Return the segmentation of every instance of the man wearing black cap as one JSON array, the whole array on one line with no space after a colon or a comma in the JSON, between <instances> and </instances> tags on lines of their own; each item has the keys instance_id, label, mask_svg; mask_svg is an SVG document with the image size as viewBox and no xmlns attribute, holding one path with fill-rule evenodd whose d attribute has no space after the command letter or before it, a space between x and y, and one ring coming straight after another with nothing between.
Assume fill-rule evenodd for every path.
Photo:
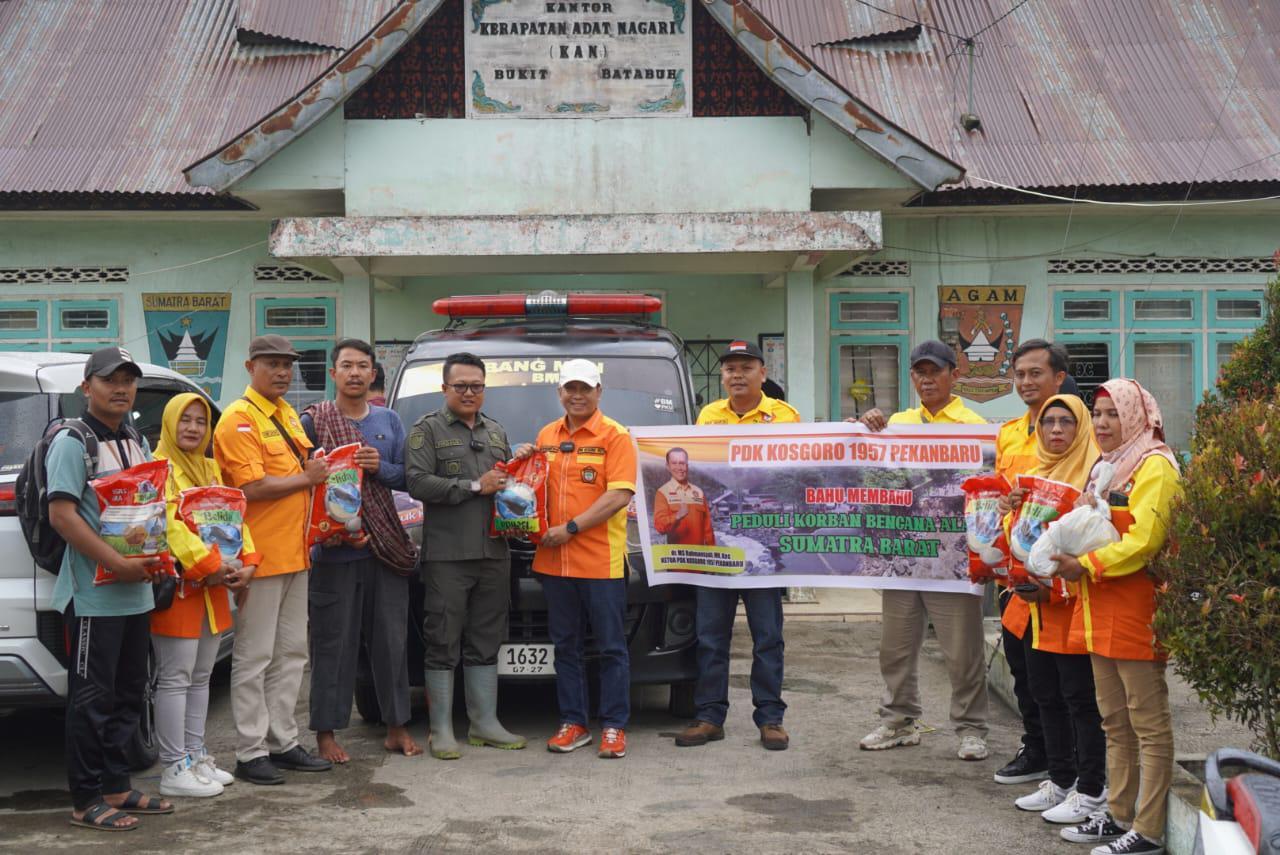
<instances>
[{"instance_id":1,"label":"man wearing black cap","mask_svg":"<svg viewBox=\"0 0 1280 855\"><path fill-rule=\"evenodd\" d=\"M699 676L695 688L696 719L674 739L678 746L692 747L723 739L728 707L729 651L738 598L743 601L754 646L750 684L754 708L753 719L760 732L761 743L767 750L785 750L790 739L782 724L786 705L781 697L784 663L782 588L727 589L698 586L696 590ZM761 349L747 340L731 341L720 357L722 384L729 396L704 406L697 420L698 425L731 425L800 422L799 412L788 403L768 397L762 390L767 373Z\"/></svg>"},{"instance_id":2,"label":"man wearing black cap","mask_svg":"<svg viewBox=\"0 0 1280 855\"><path fill-rule=\"evenodd\" d=\"M150 580L158 558L124 558L99 536L99 504L89 481L152 459L147 443L127 421L142 372L126 349L110 347L93 352L86 363L82 388L87 405L85 414L53 439L45 458L50 523L67 544L53 594L53 609L64 612L71 646L66 719L66 755L74 825L110 830L131 829L139 821L127 813L168 813L174 809L170 803L132 790L127 750L140 722L147 675L146 661L150 634L149 614L154 604ZM114 584L94 585L95 569L100 564L114 575ZM97 455L90 454L84 442L90 430L97 441Z\"/></svg>"},{"instance_id":3,"label":"man wearing black cap","mask_svg":"<svg viewBox=\"0 0 1280 855\"><path fill-rule=\"evenodd\" d=\"M981 598L972 594L907 590L883 590L880 665L886 688L880 714L883 723L859 742L862 750L880 750L920 743L917 722L922 712L918 687L918 660L927 619L933 623L946 664L952 689L950 716L960 742L958 753L961 760L976 761L987 758L987 702ZM875 432L896 424L985 424L985 420L951 393L956 377L956 359L954 349L940 341L930 340L917 345L910 353L910 377L922 406L898 412L886 420L878 408L867 412L859 421Z\"/></svg>"},{"instance_id":4,"label":"man wearing black cap","mask_svg":"<svg viewBox=\"0 0 1280 855\"><path fill-rule=\"evenodd\" d=\"M263 558L241 602L236 624L231 681L233 715L238 735L236 776L255 784L279 784L285 781L279 770L324 771L332 768L330 761L314 756L300 745L294 712L308 656L307 636L309 551L306 540L310 490L328 477L324 462L310 458L311 444L296 412L284 398L291 384L298 353L283 336L270 335L253 338L245 366L251 381L242 398L227 406L214 432L215 456L227 484L242 489L248 502L245 521L257 534L255 540Z\"/></svg>"}]
</instances>

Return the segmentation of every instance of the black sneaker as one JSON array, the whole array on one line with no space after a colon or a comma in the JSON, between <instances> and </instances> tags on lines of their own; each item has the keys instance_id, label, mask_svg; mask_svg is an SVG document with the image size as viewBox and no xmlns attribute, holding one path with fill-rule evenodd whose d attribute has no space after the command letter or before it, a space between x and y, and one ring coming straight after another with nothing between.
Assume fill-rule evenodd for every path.
<instances>
[{"instance_id":1,"label":"black sneaker","mask_svg":"<svg viewBox=\"0 0 1280 855\"><path fill-rule=\"evenodd\" d=\"M994 774L995 782L1001 784L1018 784L1032 782L1048 778L1047 762L1044 758L1031 755L1023 745L1013 759Z\"/></svg>"},{"instance_id":2,"label":"black sneaker","mask_svg":"<svg viewBox=\"0 0 1280 855\"><path fill-rule=\"evenodd\" d=\"M1092 814L1085 823L1065 828L1060 831L1060 836L1067 841L1075 843L1091 843L1098 844L1116 840L1125 836L1128 830L1118 825L1108 811L1099 811Z\"/></svg>"},{"instance_id":3,"label":"black sneaker","mask_svg":"<svg viewBox=\"0 0 1280 855\"><path fill-rule=\"evenodd\" d=\"M1165 848L1162 844L1152 841L1133 829L1121 837L1107 844L1093 848L1091 855L1161 855L1165 852Z\"/></svg>"},{"instance_id":4,"label":"black sneaker","mask_svg":"<svg viewBox=\"0 0 1280 855\"><path fill-rule=\"evenodd\" d=\"M285 783L285 778L267 756L255 758L246 762L237 762L234 772L235 777L257 785L277 785Z\"/></svg>"},{"instance_id":5,"label":"black sneaker","mask_svg":"<svg viewBox=\"0 0 1280 855\"><path fill-rule=\"evenodd\" d=\"M328 760L311 754L299 745L295 745L292 749L282 753L273 753L269 755L271 763L280 768L293 771L314 772L330 771L333 764Z\"/></svg>"}]
</instances>

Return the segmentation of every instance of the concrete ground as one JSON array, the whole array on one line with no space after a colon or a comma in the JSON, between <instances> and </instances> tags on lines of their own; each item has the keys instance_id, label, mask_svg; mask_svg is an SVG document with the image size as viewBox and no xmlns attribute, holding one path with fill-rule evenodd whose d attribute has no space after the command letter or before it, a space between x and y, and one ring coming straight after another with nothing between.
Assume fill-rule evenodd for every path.
<instances>
[{"instance_id":1,"label":"concrete ground","mask_svg":"<svg viewBox=\"0 0 1280 855\"><path fill-rule=\"evenodd\" d=\"M567 756L550 755L541 745L556 725L554 693L545 685L504 689L503 716L508 726L531 737L529 749L513 752L472 748L454 763L387 755L381 746L382 730L356 721L343 737L354 762L326 774L289 773L286 786L260 788L239 782L215 800L179 800L175 815L143 818L139 831L112 835L69 827L60 715L30 712L0 716L0 851L9 852L398 852L653 852L1080 853L1088 850L1062 842L1038 816L1015 811L1011 799L1033 788L997 786L990 776L1014 752L1021 729L1011 711L993 697L989 761L968 764L955 758L956 740L946 724L947 682L936 643L929 641L920 667L926 722L938 727L917 747L874 753L858 751L857 739L874 727L881 684L878 672L878 595L873 592L818 591L819 603L788 606L786 694L792 749L775 753L763 751L750 720L749 639L741 621L734 641L730 717L725 741L702 748L677 749L670 740L683 723L666 715L664 692L642 692L633 714L627 759L605 762L586 749ZM1173 690L1178 744L1183 753L1248 742L1234 725L1213 726L1185 686ZM233 737L225 675L215 674L208 742L220 761L231 766ZM155 792L159 768L140 775L134 785ZM425 744L425 713L419 707L412 727ZM299 707L299 721L306 725L305 700Z\"/></svg>"}]
</instances>

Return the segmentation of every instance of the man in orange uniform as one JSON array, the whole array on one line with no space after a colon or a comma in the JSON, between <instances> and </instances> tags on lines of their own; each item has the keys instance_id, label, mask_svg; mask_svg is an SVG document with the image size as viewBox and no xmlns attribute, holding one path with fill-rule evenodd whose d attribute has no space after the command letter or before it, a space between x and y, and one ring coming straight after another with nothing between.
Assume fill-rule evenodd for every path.
<instances>
[{"instance_id":1,"label":"man in orange uniform","mask_svg":"<svg viewBox=\"0 0 1280 855\"><path fill-rule=\"evenodd\" d=\"M270 335L253 338L245 366L251 381L242 398L228 405L214 432L215 456L227 484L242 489L248 502L245 521L256 534L261 562L240 605L234 642L231 682L233 716L237 731L235 776L256 784L280 784L285 781L279 770L326 771L332 764L301 747L294 712L308 656L307 637L309 551L306 542L310 490L328 477L324 462L309 458L312 446L295 411L284 398L291 385L297 352L283 336Z\"/></svg>"},{"instance_id":2,"label":"man in orange uniform","mask_svg":"<svg viewBox=\"0 0 1280 855\"><path fill-rule=\"evenodd\" d=\"M1023 415L1004 424L997 438L996 471L1012 486L1016 487L1017 475L1033 473L1039 465L1036 449L1035 427L1043 403L1059 392L1067 377L1067 354L1064 347L1037 338L1022 342L1012 355L1015 387L1027 410ZM1032 637L1027 631L1030 617L1029 605L1001 582L997 590L1002 616L1002 644L1011 673L1017 705L1023 724L1022 744L1014 758L995 773L994 780L1002 784L1017 784L1046 779L1049 773L1039 706L1032 695L1027 668L1027 659Z\"/></svg>"},{"instance_id":3,"label":"man in orange uniform","mask_svg":"<svg viewBox=\"0 0 1280 855\"><path fill-rule=\"evenodd\" d=\"M666 455L666 465L673 478L657 489L655 497L654 526L658 532L665 535L668 544L701 545L715 545L715 537L704 491L689 481L689 462L687 450L677 447L669 450Z\"/></svg>"},{"instance_id":4,"label":"man in orange uniform","mask_svg":"<svg viewBox=\"0 0 1280 855\"><path fill-rule=\"evenodd\" d=\"M547 498L548 529L537 548L533 568L540 575L547 605L549 633L554 644L557 692L561 726L547 744L550 751L564 754L591 743L588 721L588 691L583 650L586 631L584 617L589 621L600 655L600 714L602 729L599 757L620 759L626 753L625 728L629 719L629 657L625 628L627 592L624 566L626 551L626 509L635 491L637 458L628 429L603 414L599 408L602 391L598 366L589 360L573 359L561 365L558 394L566 416L543 427L535 443L548 457Z\"/></svg>"}]
</instances>

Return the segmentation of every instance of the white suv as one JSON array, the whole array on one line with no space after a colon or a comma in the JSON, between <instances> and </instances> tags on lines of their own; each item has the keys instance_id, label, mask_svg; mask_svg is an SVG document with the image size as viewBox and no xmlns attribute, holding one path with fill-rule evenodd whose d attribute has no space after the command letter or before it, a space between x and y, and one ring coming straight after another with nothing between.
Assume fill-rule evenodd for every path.
<instances>
[{"instance_id":1,"label":"white suv","mask_svg":"<svg viewBox=\"0 0 1280 855\"><path fill-rule=\"evenodd\" d=\"M35 566L16 517L15 481L32 448L52 418L80 416L85 408L81 387L86 355L69 353L0 351L0 708L23 706L61 707L66 701L68 642L61 614L50 609L55 576ZM186 377L166 368L140 362L143 375L139 382L132 422L154 447L159 439L162 411L170 398L180 392L204 393ZM131 753L134 766L140 768L153 764L156 753L153 722L154 667L151 667L143 719ZM230 654L230 633L225 634L219 660Z\"/></svg>"}]
</instances>

